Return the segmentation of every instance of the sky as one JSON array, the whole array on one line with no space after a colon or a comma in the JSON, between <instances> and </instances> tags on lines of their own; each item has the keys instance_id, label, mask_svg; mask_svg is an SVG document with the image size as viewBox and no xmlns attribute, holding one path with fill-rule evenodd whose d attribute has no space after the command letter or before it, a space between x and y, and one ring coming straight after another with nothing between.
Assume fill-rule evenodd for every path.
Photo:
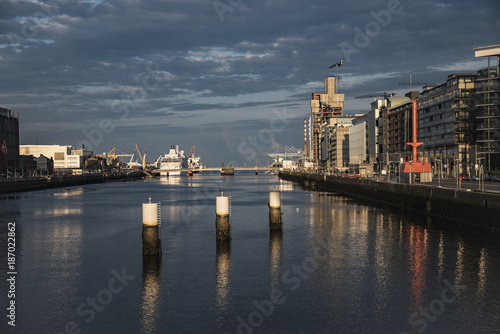
<instances>
[{"instance_id":1,"label":"sky","mask_svg":"<svg viewBox=\"0 0 500 334\"><path fill-rule=\"evenodd\" d=\"M355 99L356 96L384 92L407 93L409 77L419 84L443 83L450 73L474 72L487 66L486 60L474 57L474 47L500 44L500 2L496 0L454 0L442 1L392 0L252 0L63 0L29 1L0 0L0 106L20 113L20 144L53 144L81 146L100 154L114 147L131 154L136 140L142 150L148 149L147 160L152 162L174 144L187 152L193 145L206 166L219 166L222 162L240 166L267 165L266 154L285 145L303 149L303 119L310 115L309 100L313 92L323 92L323 77L338 73L328 67L342 59L339 91L345 95L345 115L369 111L371 99ZM421 84L411 89L422 90Z\"/></svg>"}]
</instances>

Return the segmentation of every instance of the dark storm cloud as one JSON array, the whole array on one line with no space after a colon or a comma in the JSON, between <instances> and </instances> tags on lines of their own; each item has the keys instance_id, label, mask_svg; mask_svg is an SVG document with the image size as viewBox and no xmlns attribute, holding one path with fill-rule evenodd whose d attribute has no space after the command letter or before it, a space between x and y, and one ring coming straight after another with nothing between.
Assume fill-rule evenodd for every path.
<instances>
[{"instance_id":1,"label":"dark storm cloud","mask_svg":"<svg viewBox=\"0 0 500 334\"><path fill-rule=\"evenodd\" d=\"M155 117L198 118L214 113L218 115L214 122L232 123L242 122L251 132L269 121L265 113L258 117L263 123L243 123L266 109L285 107L295 112L295 116L308 114L308 100L313 90L321 91L323 77L337 72L327 69L329 65L341 59L341 91L346 94L346 109L357 110L359 104L350 104L354 96L371 92L405 90L397 83L408 80L411 73L416 81L443 82L451 72L474 71L482 65L474 59L473 47L500 43L495 32L500 30L500 3L495 0L465 1L368 0L364 1L290 1L280 0L258 1L236 1L186 0L167 1L155 0L72 1L68 0L31 1L6 1L0 2L0 105L22 112L22 123L50 122L63 125L75 121L81 129L94 127L104 118L115 120L132 119L138 124L127 132L147 142L159 128L141 120ZM22 134L27 141L43 136L43 130L30 127L30 131ZM61 134L61 143L74 143L82 139ZM217 4L224 3L227 10L215 9ZM184 125L179 125L178 133L188 130ZM115 131L103 139L112 141ZM295 135L300 146L300 129ZM219 116L220 111L225 111L226 117ZM77 130L72 136L81 136Z\"/></svg>"}]
</instances>

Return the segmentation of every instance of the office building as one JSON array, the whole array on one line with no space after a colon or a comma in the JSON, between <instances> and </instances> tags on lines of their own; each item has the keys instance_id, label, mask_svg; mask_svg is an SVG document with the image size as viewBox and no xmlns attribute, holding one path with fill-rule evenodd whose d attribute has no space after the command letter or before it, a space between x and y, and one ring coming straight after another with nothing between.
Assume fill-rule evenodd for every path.
<instances>
[{"instance_id":1,"label":"office building","mask_svg":"<svg viewBox=\"0 0 500 334\"><path fill-rule=\"evenodd\" d=\"M92 151L81 149L75 149L68 145L20 145L20 152L24 155L33 155L36 159L42 155L50 159L53 159L53 167L55 172L71 172L75 169L83 169L85 166L85 160L93 155Z\"/></svg>"},{"instance_id":2,"label":"office building","mask_svg":"<svg viewBox=\"0 0 500 334\"><path fill-rule=\"evenodd\" d=\"M474 95L475 75L467 73L449 75L446 82L438 85L426 86L418 99L418 141L423 142L426 159L436 169L442 169L445 174L450 176L469 171L471 154L470 150L474 131Z\"/></svg>"},{"instance_id":3,"label":"office building","mask_svg":"<svg viewBox=\"0 0 500 334\"><path fill-rule=\"evenodd\" d=\"M486 69L479 71L476 78L475 93L476 112L475 125L476 134L473 148L477 148L477 153L474 157L476 165L479 161L485 170L500 169L500 45L487 46L475 48L475 57L487 57L488 61L488 65Z\"/></svg>"},{"instance_id":4,"label":"office building","mask_svg":"<svg viewBox=\"0 0 500 334\"><path fill-rule=\"evenodd\" d=\"M19 167L19 119L10 109L0 108L0 177L6 177L15 174L15 173Z\"/></svg>"}]
</instances>

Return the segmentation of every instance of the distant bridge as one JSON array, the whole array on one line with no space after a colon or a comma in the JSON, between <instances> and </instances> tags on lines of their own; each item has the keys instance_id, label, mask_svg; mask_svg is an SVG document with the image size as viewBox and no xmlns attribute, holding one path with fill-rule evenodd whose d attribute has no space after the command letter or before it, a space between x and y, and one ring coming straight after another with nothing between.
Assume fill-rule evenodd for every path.
<instances>
[{"instance_id":1,"label":"distant bridge","mask_svg":"<svg viewBox=\"0 0 500 334\"><path fill-rule=\"evenodd\" d=\"M231 167L236 171L274 171L278 172L278 168L272 167ZM191 171L196 171L201 173L207 171L217 171L221 172L222 171L222 167L212 168L214 167L206 168L205 167L200 170L196 169L197 170L185 168L187 169L173 170L171 171L175 171L186 172ZM160 170L156 169L157 170L150 171L150 173L158 175L159 173L160 175Z\"/></svg>"}]
</instances>

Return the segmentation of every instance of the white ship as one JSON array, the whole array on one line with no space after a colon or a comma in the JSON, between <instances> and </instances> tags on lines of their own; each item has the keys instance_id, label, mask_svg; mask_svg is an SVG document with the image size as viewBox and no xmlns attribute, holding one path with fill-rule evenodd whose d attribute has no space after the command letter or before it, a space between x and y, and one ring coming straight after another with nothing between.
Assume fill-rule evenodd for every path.
<instances>
[{"instance_id":1,"label":"white ship","mask_svg":"<svg viewBox=\"0 0 500 334\"><path fill-rule=\"evenodd\" d=\"M200 162L201 158L196 156L195 153L195 146L192 146L187 155L187 161L188 169L190 169L191 170L187 172L196 173L198 173L201 169L202 167Z\"/></svg>"},{"instance_id":2,"label":"white ship","mask_svg":"<svg viewBox=\"0 0 500 334\"><path fill-rule=\"evenodd\" d=\"M171 146L169 153L164 155L160 160L160 176L168 176L181 175L181 169L187 168L187 160L183 150L179 151L178 146Z\"/></svg>"}]
</instances>

